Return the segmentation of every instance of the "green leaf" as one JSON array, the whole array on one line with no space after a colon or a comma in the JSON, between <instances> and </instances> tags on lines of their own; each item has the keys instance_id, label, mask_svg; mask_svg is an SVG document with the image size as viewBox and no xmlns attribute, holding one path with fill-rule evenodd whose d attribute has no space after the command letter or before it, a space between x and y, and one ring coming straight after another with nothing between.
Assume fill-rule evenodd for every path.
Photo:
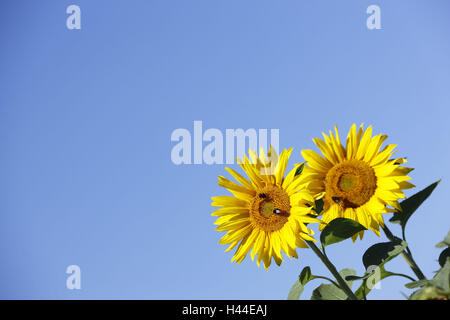
<instances>
[{"instance_id":1,"label":"green leaf","mask_svg":"<svg viewBox=\"0 0 450 320\"><path fill-rule=\"evenodd\" d=\"M306 283L313 279L313 278L310 267L308 266L301 271L301 272L299 276L299 281L303 286L307 284Z\"/></svg>"},{"instance_id":2,"label":"green leaf","mask_svg":"<svg viewBox=\"0 0 450 320\"><path fill-rule=\"evenodd\" d=\"M378 282L388 277L396 275L392 273L385 270L383 265L380 265L375 269L371 272L367 273L364 277L365 278L359 288L356 290L355 295L358 299L362 300L375 286Z\"/></svg>"},{"instance_id":3,"label":"green leaf","mask_svg":"<svg viewBox=\"0 0 450 320\"><path fill-rule=\"evenodd\" d=\"M351 237L359 232L367 229L363 226L357 222L353 220L345 218L337 218L328 223L327 225L322 231L320 237L321 242L323 247L332 244L345 240Z\"/></svg>"},{"instance_id":4,"label":"green leaf","mask_svg":"<svg viewBox=\"0 0 450 320\"><path fill-rule=\"evenodd\" d=\"M353 277L356 275L356 271L352 269L348 268L343 268L339 273L345 281L351 290L353 282L353 279L346 279L349 278Z\"/></svg>"},{"instance_id":5,"label":"green leaf","mask_svg":"<svg viewBox=\"0 0 450 320\"><path fill-rule=\"evenodd\" d=\"M323 199L321 198L322 199L315 200L315 208L313 208L314 211L318 214L319 214L323 211L324 203Z\"/></svg>"},{"instance_id":6,"label":"green leaf","mask_svg":"<svg viewBox=\"0 0 450 320\"><path fill-rule=\"evenodd\" d=\"M287 300L299 300L300 296L304 289L304 286L300 282L298 279L293 285L290 290L288 295Z\"/></svg>"},{"instance_id":7,"label":"green leaf","mask_svg":"<svg viewBox=\"0 0 450 320\"><path fill-rule=\"evenodd\" d=\"M450 256L450 247L448 247L442 251L438 259L438 261L441 267L445 267L444 266L447 260Z\"/></svg>"},{"instance_id":8,"label":"green leaf","mask_svg":"<svg viewBox=\"0 0 450 320\"><path fill-rule=\"evenodd\" d=\"M301 164L297 169L294 176L298 176L299 175L303 172L304 166L304 164Z\"/></svg>"},{"instance_id":9,"label":"green leaf","mask_svg":"<svg viewBox=\"0 0 450 320\"><path fill-rule=\"evenodd\" d=\"M438 243L435 247L438 248L442 248L448 246L446 247L450 246L450 231L449 231L446 237L443 241Z\"/></svg>"},{"instance_id":10,"label":"green leaf","mask_svg":"<svg viewBox=\"0 0 450 320\"><path fill-rule=\"evenodd\" d=\"M428 280L425 279L421 280L415 281L405 284L405 287L409 289L413 289L418 287L422 287L428 283L430 281Z\"/></svg>"},{"instance_id":11,"label":"green leaf","mask_svg":"<svg viewBox=\"0 0 450 320\"><path fill-rule=\"evenodd\" d=\"M379 243L374 245L367 249L362 258L365 267L368 271L361 279L364 281L355 293L355 294L360 300L369 293L376 283L386 278L395 274L385 270L384 265L397 256L407 247L407 243L397 237L394 241Z\"/></svg>"},{"instance_id":12,"label":"green leaf","mask_svg":"<svg viewBox=\"0 0 450 320\"><path fill-rule=\"evenodd\" d=\"M314 290L311 297L311 300L346 300L347 296L344 291L331 284L322 284Z\"/></svg>"},{"instance_id":13,"label":"green leaf","mask_svg":"<svg viewBox=\"0 0 450 320\"><path fill-rule=\"evenodd\" d=\"M367 249L362 258L364 266L365 266L367 270L370 266L381 266L395 257L401 253L407 246L407 242L397 238L393 241L380 243L374 245Z\"/></svg>"},{"instance_id":14,"label":"green leaf","mask_svg":"<svg viewBox=\"0 0 450 320\"><path fill-rule=\"evenodd\" d=\"M409 298L411 300L420 300L443 299L450 300L450 258L447 259L444 265L435 275L432 280L424 280L425 283L422 288L414 292Z\"/></svg>"},{"instance_id":15,"label":"green leaf","mask_svg":"<svg viewBox=\"0 0 450 320\"><path fill-rule=\"evenodd\" d=\"M393 217L389 221L393 223L397 223L401 224L403 230L405 227L407 222L412 215L416 210L429 196L440 182L439 180L421 191L406 199L400 203L402 210L401 212L398 211L394 213Z\"/></svg>"},{"instance_id":16,"label":"green leaf","mask_svg":"<svg viewBox=\"0 0 450 320\"><path fill-rule=\"evenodd\" d=\"M290 300L299 300L300 296L304 289L304 287L310 280L314 279L314 277L311 272L311 270L309 266L305 267L305 269L304 267L299 276L299 278L294 284L291 288L287 299Z\"/></svg>"},{"instance_id":17,"label":"green leaf","mask_svg":"<svg viewBox=\"0 0 450 320\"><path fill-rule=\"evenodd\" d=\"M347 296L344 291L332 284L322 284L316 288L312 293L311 300L347 300ZM344 278L355 275L357 271L347 268L340 271L340 275ZM346 281L351 289L352 281Z\"/></svg>"},{"instance_id":18,"label":"green leaf","mask_svg":"<svg viewBox=\"0 0 450 320\"><path fill-rule=\"evenodd\" d=\"M436 274L430 282L435 286L445 291L445 292L449 292L450 290L450 258L447 258L446 262L445 263L442 267Z\"/></svg>"}]
</instances>

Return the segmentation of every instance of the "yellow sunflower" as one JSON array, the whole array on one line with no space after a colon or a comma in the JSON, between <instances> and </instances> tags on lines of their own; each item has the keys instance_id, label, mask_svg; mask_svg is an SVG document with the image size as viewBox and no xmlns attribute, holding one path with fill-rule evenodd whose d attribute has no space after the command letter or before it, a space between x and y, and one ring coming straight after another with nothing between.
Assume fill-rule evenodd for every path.
<instances>
[{"instance_id":1,"label":"yellow sunflower","mask_svg":"<svg viewBox=\"0 0 450 320\"><path fill-rule=\"evenodd\" d=\"M287 165L292 149L282 151L279 158L271 147L266 157L261 148L259 158L256 152L249 151L251 160L244 155L243 161L237 159L239 164L247 175L248 179L230 168L225 168L236 180L239 184L220 176L218 184L231 192L234 196L222 196L212 197L212 206L221 207L211 215L219 217L214 223L219 226L215 230L228 232L221 238L219 244L230 245L225 253L238 246L231 261L242 262L250 250L252 261L257 256L256 262L259 268L261 259L267 271L273 258L278 266L283 260L282 251L288 256L297 258L296 247L307 248L305 240L316 241L310 235L315 234L312 230L306 227L307 223L320 222L313 216L313 210L315 198L308 192L299 190L305 189L308 181L304 174L299 174L303 164L298 164L284 177Z\"/></svg>"},{"instance_id":2,"label":"yellow sunflower","mask_svg":"<svg viewBox=\"0 0 450 320\"><path fill-rule=\"evenodd\" d=\"M403 158L391 159L396 145L392 144L386 145L381 151L380 149L387 136L379 134L373 137L371 125L365 131L362 124L358 131L354 123L348 135L345 149L341 142L337 128L335 126L335 136L331 130L329 136L323 134L325 142L318 138L312 139L321 151L324 157L311 150L303 150L302 154L309 167L305 168L312 176L313 180L309 186L313 192L325 192L322 222L326 223L320 225L320 230L327 223L338 217L342 217L352 219L358 222L368 229L372 230L379 236L379 227L384 225L382 214L401 209L398 200L405 197L403 190L415 187L407 181L411 178L406 175L414 169L401 166L407 160ZM364 232L359 233L361 240ZM353 242L358 237L354 235Z\"/></svg>"}]
</instances>

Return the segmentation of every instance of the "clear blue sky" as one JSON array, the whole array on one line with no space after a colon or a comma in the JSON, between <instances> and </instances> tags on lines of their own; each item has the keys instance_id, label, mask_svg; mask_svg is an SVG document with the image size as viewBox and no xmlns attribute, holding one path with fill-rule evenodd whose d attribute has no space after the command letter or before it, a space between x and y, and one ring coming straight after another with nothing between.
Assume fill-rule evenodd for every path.
<instances>
[{"instance_id":1,"label":"clear blue sky","mask_svg":"<svg viewBox=\"0 0 450 320\"><path fill-rule=\"evenodd\" d=\"M239 265L230 263L232 253L223 253L225 247L217 245L221 234L214 230L209 197L226 193L216 184L218 175L226 175L223 165L174 165L170 159L172 131L177 128L192 129L194 120L202 120L204 128L280 128L280 147L295 147L289 168L301 160L300 149L314 147L311 139L337 124L344 135L352 123L373 124L375 132L389 134L388 142L398 144L398 156L408 156L414 182L420 189L441 178L439 188L410 221L406 235L417 261L428 277L438 269L436 243L443 239L449 228L449 212L446 200L450 192L450 132L448 125L450 118L450 1L263 1L259 0L125 1L60 0L56 1L2 1L0 5L0 177L0 255L0 298L104 299L284 299L303 266L310 265L314 274L329 274L310 250L299 250L300 259L289 261L266 272L248 259ZM360 257L368 246L387 239L368 233L362 242L346 242L329 248L328 255L339 268L354 267L360 275L365 271ZM382 282L382 289L371 292L371 298L402 298L404 279L389 278ZM66 266L74 264L82 267L82 290L66 290ZM81 6L82 30L66 29L66 9L71 3ZM366 29L366 8L373 3L381 7L381 30ZM412 274L400 257L387 265L389 270ZM318 280L306 288L303 296L308 299Z\"/></svg>"}]
</instances>

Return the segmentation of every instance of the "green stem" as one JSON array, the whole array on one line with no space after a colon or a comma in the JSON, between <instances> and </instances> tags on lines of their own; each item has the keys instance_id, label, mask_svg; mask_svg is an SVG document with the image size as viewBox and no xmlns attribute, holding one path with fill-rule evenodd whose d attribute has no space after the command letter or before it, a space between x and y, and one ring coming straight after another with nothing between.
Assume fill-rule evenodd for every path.
<instances>
[{"instance_id":1,"label":"green stem","mask_svg":"<svg viewBox=\"0 0 450 320\"><path fill-rule=\"evenodd\" d=\"M406 239L405 232L405 228L402 228L402 236L403 240L407 242ZM407 253L411 256L412 256L412 253L409 247L407 246L405 249Z\"/></svg>"},{"instance_id":2,"label":"green stem","mask_svg":"<svg viewBox=\"0 0 450 320\"><path fill-rule=\"evenodd\" d=\"M341 287L337 284L339 283L337 283L331 279L327 277L323 276L312 275L312 279L322 279L330 281L332 284L339 288Z\"/></svg>"},{"instance_id":3,"label":"green stem","mask_svg":"<svg viewBox=\"0 0 450 320\"><path fill-rule=\"evenodd\" d=\"M337 281L339 285L339 287L343 290L350 300L358 300L345 281L339 273L333 264L328 259L312 241L306 241L309 246L319 258L325 265L333 275Z\"/></svg>"},{"instance_id":4,"label":"green stem","mask_svg":"<svg viewBox=\"0 0 450 320\"><path fill-rule=\"evenodd\" d=\"M398 276L406 278L412 281L416 281L417 280L407 275L399 273L389 272L390 275L394 276Z\"/></svg>"},{"instance_id":5,"label":"green stem","mask_svg":"<svg viewBox=\"0 0 450 320\"><path fill-rule=\"evenodd\" d=\"M418 278L420 280L425 280L426 278L414 260L411 254L406 250L404 250L401 254L412 270ZM395 237L385 224L382 228L389 240L394 241Z\"/></svg>"}]
</instances>

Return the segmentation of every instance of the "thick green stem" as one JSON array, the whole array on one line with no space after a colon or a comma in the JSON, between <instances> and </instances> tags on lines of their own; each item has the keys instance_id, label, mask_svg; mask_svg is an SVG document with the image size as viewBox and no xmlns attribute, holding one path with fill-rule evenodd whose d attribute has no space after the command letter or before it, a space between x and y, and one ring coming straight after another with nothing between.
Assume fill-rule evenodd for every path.
<instances>
[{"instance_id":1,"label":"thick green stem","mask_svg":"<svg viewBox=\"0 0 450 320\"><path fill-rule=\"evenodd\" d=\"M401 254L419 280L425 280L426 278L420 269L418 265L417 265L409 251L410 250L404 250ZM394 241L395 237L385 224L382 228L389 240Z\"/></svg>"},{"instance_id":2,"label":"thick green stem","mask_svg":"<svg viewBox=\"0 0 450 320\"><path fill-rule=\"evenodd\" d=\"M312 241L305 241L307 242L309 246L325 265L333 275L337 281L339 285L339 287L343 290L350 300L358 300L357 298L337 270L333 264L329 260Z\"/></svg>"}]
</instances>

